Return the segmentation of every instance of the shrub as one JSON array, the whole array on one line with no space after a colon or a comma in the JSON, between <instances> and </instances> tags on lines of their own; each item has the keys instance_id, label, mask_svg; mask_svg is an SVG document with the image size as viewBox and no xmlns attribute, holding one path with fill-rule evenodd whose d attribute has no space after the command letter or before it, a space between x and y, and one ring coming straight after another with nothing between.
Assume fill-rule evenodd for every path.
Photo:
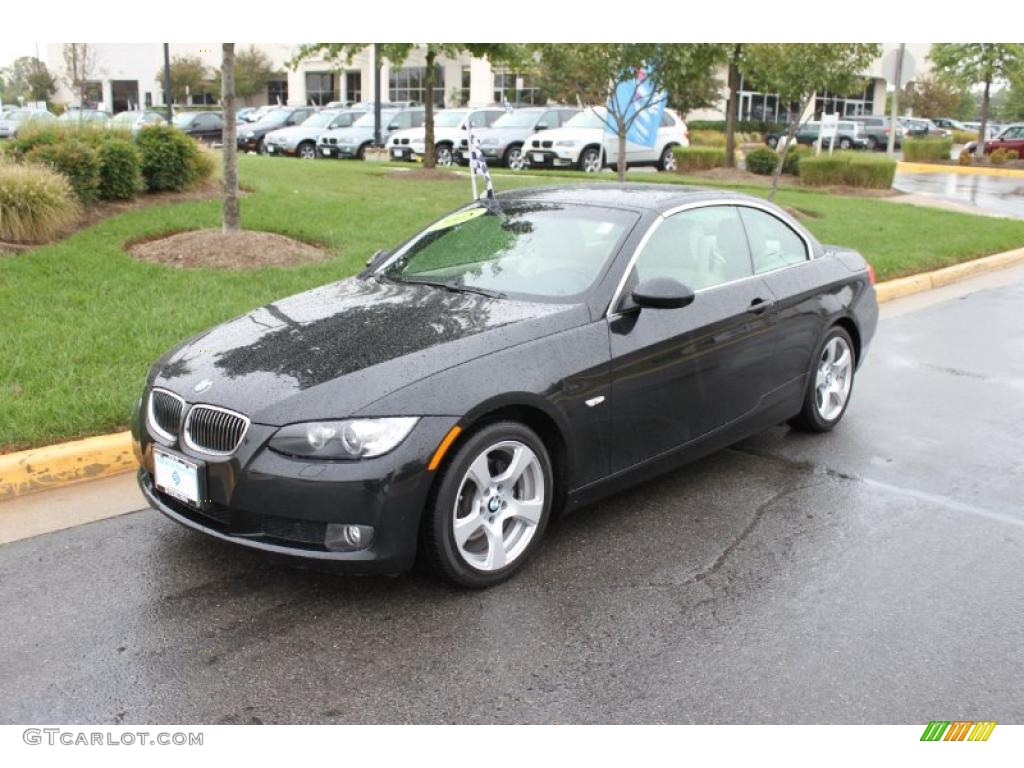
<instances>
[{"instance_id":1,"label":"shrub","mask_svg":"<svg viewBox=\"0 0 1024 768\"><path fill-rule=\"evenodd\" d=\"M690 147L719 147L724 148L726 143L726 137L724 133L716 131L703 129L689 132Z\"/></svg>"},{"instance_id":2,"label":"shrub","mask_svg":"<svg viewBox=\"0 0 1024 768\"><path fill-rule=\"evenodd\" d=\"M70 138L66 140L50 144L40 144L29 151L26 157L28 161L47 165L67 178L75 194L82 203L91 203L96 199L100 184L100 161L96 150L78 138Z\"/></svg>"},{"instance_id":3,"label":"shrub","mask_svg":"<svg viewBox=\"0 0 1024 768\"><path fill-rule=\"evenodd\" d=\"M800 145L796 145L791 147L785 158L782 172L786 174L790 174L795 176L799 175L799 164L802 158L810 156L814 153L811 148Z\"/></svg>"},{"instance_id":4,"label":"shrub","mask_svg":"<svg viewBox=\"0 0 1024 768\"><path fill-rule=\"evenodd\" d=\"M133 198L145 188L141 171L141 156L138 150L130 140L120 137L110 136L99 146L100 178L98 196L104 200L127 200Z\"/></svg>"},{"instance_id":5,"label":"shrub","mask_svg":"<svg viewBox=\"0 0 1024 768\"><path fill-rule=\"evenodd\" d=\"M216 172L219 167L218 163L219 159L218 155L211 149L201 144L196 145L198 151L193 163L194 184L197 184L205 181L216 175Z\"/></svg>"},{"instance_id":6,"label":"shrub","mask_svg":"<svg viewBox=\"0 0 1024 768\"><path fill-rule=\"evenodd\" d=\"M1018 150L1014 149L1007 149L1006 151L1007 161L1015 161L1020 159L1020 154Z\"/></svg>"},{"instance_id":7,"label":"shrub","mask_svg":"<svg viewBox=\"0 0 1024 768\"><path fill-rule=\"evenodd\" d=\"M74 225L80 214L80 206L66 177L46 167L26 164L0 163L0 239L17 242L45 242L62 234Z\"/></svg>"},{"instance_id":8,"label":"shrub","mask_svg":"<svg viewBox=\"0 0 1024 768\"><path fill-rule=\"evenodd\" d=\"M973 162L973 152L965 149L960 152L959 157L959 164L962 166L970 166Z\"/></svg>"},{"instance_id":9,"label":"shrub","mask_svg":"<svg viewBox=\"0 0 1024 768\"><path fill-rule=\"evenodd\" d=\"M811 186L826 186L841 185L857 187L886 189L891 187L896 170L896 161L884 156L851 152L837 152L830 156L826 154L802 158L799 166L801 183Z\"/></svg>"},{"instance_id":10,"label":"shrub","mask_svg":"<svg viewBox=\"0 0 1024 768\"><path fill-rule=\"evenodd\" d=\"M1008 161L1007 152L1004 148L997 148L990 154L989 158L991 163L997 165L1002 165Z\"/></svg>"},{"instance_id":11,"label":"shrub","mask_svg":"<svg viewBox=\"0 0 1024 768\"><path fill-rule=\"evenodd\" d=\"M973 131L954 129L952 133L953 142L956 144L965 144L977 140L977 133Z\"/></svg>"},{"instance_id":12,"label":"shrub","mask_svg":"<svg viewBox=\"0 0 1024 768\"><path fill-rule=\"evenodd\" d=\"M192 185L201 179L200 174L207 169L198 157L199 152L196 142L185 134L168 125L157 125L143 128L138 132L135 141L141 153L142 161L141 169L147 190L152 192L163 191L181 191Z\"/></svg>"},{"instance_id":13,"label":"shrub","mask_svg":"<svg viewBox=\"0 0 1024 768\"><path fill-rule=\"evenodd\" d=\"M682 147L676 146L673 151L677 164L677 171L682 172L689 172L707 170L725 165L725 154L724 149L700 146Z\"/></svg>"},{"instance_id":14,"label":"shrub","mask_svg":"<svg viewBox=\"0 0 1024 768\"><path fill-rule=\"evenodd\" d=\"M761 175L770 175L773 173L778 161L778 153L773 149L766 147L760 147L747 153L745 159L746 166L747 170L753 173Z\"/></svg>"},{"instance_id":15,"label":"shrub","mask_svg":"<svg viewBox=\"0 0 1024 768\"><path fill-rule=\"evenodd\" d=\"M953 142L951 138L908 138L903 140L902 145L903 156L905 160L913 162L920 161L929 162L949 160L951 156Z\"/></svg>"},{"instance_id":16,"label":"shrub","mask_svg":"<svg viewBox=\"0 0 1024 768\"><path fill-rule=\"evenodd\" d=\"M752 133L784 132L787 126L783 124L771 122L748 120L737 120L734 128L735 132ZM726 120L696 120L687 122L687 126L690 131L707 130L716 131L724 134L726 127Z\"/></svg>"}]
</instances>

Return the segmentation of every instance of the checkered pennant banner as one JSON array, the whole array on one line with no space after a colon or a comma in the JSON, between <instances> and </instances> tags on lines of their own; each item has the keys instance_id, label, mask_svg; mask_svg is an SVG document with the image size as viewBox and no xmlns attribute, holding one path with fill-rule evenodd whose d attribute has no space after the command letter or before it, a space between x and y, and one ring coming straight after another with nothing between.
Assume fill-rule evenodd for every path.
<instances>
[{"instance_id":1,"label":"checkered pennant banner","mask_svg":"<svg viewBox=\"0 0 1024 768\"><path fill-rule=\"evenodd\" d=\"M479 140L473 132L472 123L468 127L468 134L469 162L471 174L479 177L483 179L485 183L485 187L478 197L494 198L494 191L491 177L488 167L481 150Z\"/></svg>"}]
</instances>

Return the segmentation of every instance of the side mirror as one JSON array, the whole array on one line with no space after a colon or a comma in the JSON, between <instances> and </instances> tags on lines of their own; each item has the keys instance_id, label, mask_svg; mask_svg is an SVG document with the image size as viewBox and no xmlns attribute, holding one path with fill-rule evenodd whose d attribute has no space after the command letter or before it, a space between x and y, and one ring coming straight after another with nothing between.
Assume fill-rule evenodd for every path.
<instances>
[{"instance_id":1,"label":"side mirror","mask_svg":"<svg viewBox=\"0 0 1024 768\"><path fill-rule=\"evenodd\" d=\"M367 269L372 269L384 262L389 255L389 252L383 249L379 249L366 261L365 265Z\"/></svg>"},{"instance_id":2,"label":"side mirror","mask_svg":"<svg viewBox=\"0 0 1024 768\"><path fill-rule=\"evenodd\" d=\"M545 123L539 123L535 126L535 130L539 132L539 131L543 131L549 129L549 125Z\"/></svg>"},{"instance_id":3,"label":"side mirror","mask_svg":"<svg viewBox=\"0 0 1024 768\"><path fill-rule=\"evenodd\" d=\"M686 307L694 301L695 296L692 290L673 278L659 277L643 281L632 290L631 297L636 307L655 309L674 309Z\"/></svg>"}]
</instances>

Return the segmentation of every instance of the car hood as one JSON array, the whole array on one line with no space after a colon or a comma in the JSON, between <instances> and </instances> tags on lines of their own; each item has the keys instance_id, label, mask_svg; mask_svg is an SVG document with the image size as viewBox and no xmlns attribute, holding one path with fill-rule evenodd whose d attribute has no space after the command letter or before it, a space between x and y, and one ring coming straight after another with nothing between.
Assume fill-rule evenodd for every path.
<instances>
[{"instance_id":1,"label":"car hood","mask_svg":"<svg viewBox=\"0 0 1024 768\"><path fill-rule=\"evenodd\" d=\"M481 140L485 138L496 138L502 144L515 140L519 140L531 136L533 132L531 128L497 128L496 127L475 129L475 133ZM548 133L551 131L542 131L541 133Z\"/></svg>"},{"instance_id":2,"label":"car hood","mask_svg":"<svg viewBox=\"0 0 1024 768\"><path fill-rule=\"evenodd\" d=\"M590 317L585 305L550 304L493 298L478 294L451 292L443 288L352 278L274 302L202 333L165 355L151 370L151 382L182 395L188 402L203 402L239 411L258 423L274 425L356 415L374 401L423 378L481 356L586 323Z\"/></svg>"},{"instance_id":3,"label":"car hood","mask_svg":"<svg viewBox=\"0 0 1024 768\"><path fill-rule=\"evenodd\" d=\"M531 142L534 140L549 140L553 142L560 140L572 140L580 142L600 141L604 130L601 128L556 128L535 133L529 136L527 141Z\"/></svg>"},{"instance_id":4,"label":"car hood","mask_svg":"<svg viewBox=\"0 0 1024 768\"><path fill-rule=\"evenodd\" d=\"M296 140L300 138L309 137L318 137L325 132L324 128L293 126L276 129L268 132L267 138L274 138L287 140L292 139Z\"/></svg>"}]
</instances>

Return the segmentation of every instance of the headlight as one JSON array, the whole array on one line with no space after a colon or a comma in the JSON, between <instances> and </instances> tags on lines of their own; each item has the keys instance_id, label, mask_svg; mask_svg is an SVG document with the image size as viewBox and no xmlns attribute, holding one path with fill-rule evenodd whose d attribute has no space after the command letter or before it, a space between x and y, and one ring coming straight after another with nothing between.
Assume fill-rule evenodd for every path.
<instances>
[{"instance_id":1,"label":"headlight","mask_svg":"<svg viewBox=\"0 0 1024 768\"><path fill-rule=\"evenodd\" d=\"M271 439L269 445L273 450L287 455L326 459L348 459L371 458L385 454L397 447L408 435L419 419L415 417L397 417L391 418L357 419L341 421L310 422L290 425L280 428Z\"/></svg>"},{"instance_id":2,"label":"headlight","mask_svg":"<svg viewBox=\"0 0 1024 768\"><path fill-rule=\"evenodd\" d=\"M568 147L572 147L578 144L577 140L565 139L564 140L555 141L555 146Z\"/></svg>"}]
</instances>

